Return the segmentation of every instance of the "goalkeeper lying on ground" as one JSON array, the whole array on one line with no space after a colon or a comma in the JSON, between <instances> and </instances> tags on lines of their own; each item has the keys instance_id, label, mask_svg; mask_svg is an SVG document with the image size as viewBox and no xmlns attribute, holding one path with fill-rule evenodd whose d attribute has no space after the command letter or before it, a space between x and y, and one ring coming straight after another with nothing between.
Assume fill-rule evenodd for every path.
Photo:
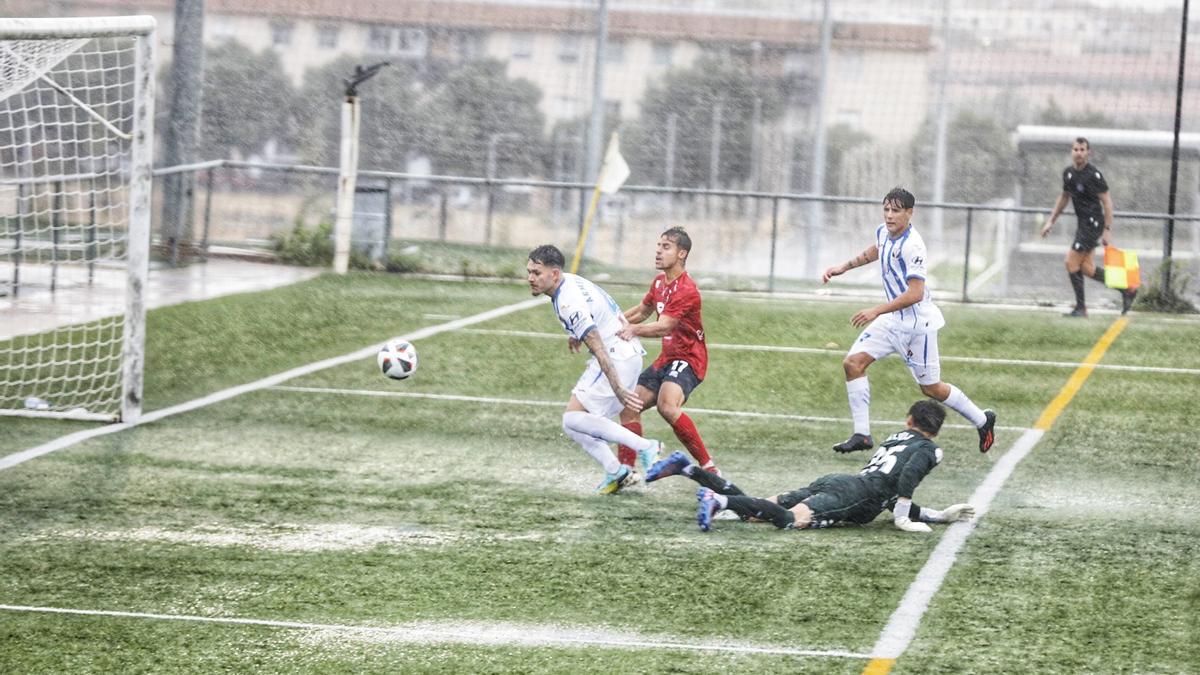
<instances>
[{"instance_id":1,"label":"goalkeeper lying on ground","mask_svg":"<svg viewBox=\"0 0 1200 675\"><path fill-rule=\"evenodd\" d=\"M892 510L895 527L907 532L931 532L927 523L948 523L973 518L975 509L969 504L956 504L940 511L919 506L911 502L915 487L941 461L942 451L932 440L940 430L945 417L945 408L931 400L920 400L908 410L907 429L892 435L882 444L866 466L857 475L831 474L819 478L806 487L769 498L757 498L746 495L732 483L691 463L683 453L677 452L658 462L647 472L646 481L651 482L667 476L681 474L700 484L697 520L701 531L709 531L715 513L728 508L743 520L770 522L780 529L822 528L844 523L863 524L871 522L886 508Z\"/></svg>"}]
</instances>

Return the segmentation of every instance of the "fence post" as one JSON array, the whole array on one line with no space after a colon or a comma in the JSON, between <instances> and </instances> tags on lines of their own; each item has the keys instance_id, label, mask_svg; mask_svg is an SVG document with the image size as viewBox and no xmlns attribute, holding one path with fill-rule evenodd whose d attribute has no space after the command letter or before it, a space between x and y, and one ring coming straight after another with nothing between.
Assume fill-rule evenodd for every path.
<instances>
[{"instance_id":1,"label":"fence post","mask_svg":"<svg viewBox=\"0 0 1200 675\"><path fill-rule=\"evenodd\" d=\"M968 286L971 246L971 240L974 209L968 207L966 218L966 233L964 251L964 264L962 288L962 302L969 302L968 291Z\"/></svg>"},{"instance_id":2,"label":"fence post","mask_svg":"<svg viewBox=\"0 0 1200 675\"><path fill-rule=\"evenodd\" d=\"M491 244L491 237L494 201L494 193L492 183L490 176L487 180L487 187L486 210L484 240L484 244Z\"/></svg>"},{"instance_id":3,"label":"fence post","mask_svg":"<svg viewBox=\"0 0 1200 675\"><path fill-rule=\"evenodd\" d=\"M214 167L209 167L206 172L206 189L203 213L202 235L200 256L202 260L206 261L208 256L212 202L214 175Z\"/></svg>"},{"instance_id":4,"label":"fence post","mask_svg":"<svg viewBox=\"0 0 1200 675\"><path fill-rule=\"evenodd\" d=\"M443 242L446 241L448 217L447 208L448 196L444 186L439 191L439 222L438 239Z\"/></svg>"},{"instance_id":5,"label":"fence post","mask_svg":"<svg viewBox=\"0 0 1200 675\"><path fill-rule=\"evenodd\" d=\"M776 248L778 224L779 197L772 197L772 204L771 229L770 254L769 268L768 289L770 293L774 291Z\"/></svg>"}]
</instances>

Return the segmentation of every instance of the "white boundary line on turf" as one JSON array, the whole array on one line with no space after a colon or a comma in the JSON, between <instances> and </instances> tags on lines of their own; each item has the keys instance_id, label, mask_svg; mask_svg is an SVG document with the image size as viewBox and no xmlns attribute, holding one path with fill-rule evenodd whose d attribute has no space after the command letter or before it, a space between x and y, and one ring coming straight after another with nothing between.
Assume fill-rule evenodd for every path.
<instances>
[{"instance_id":1,"label":"white boundary line on turf","mask_svg":"<svg viewBox=\"0 0 1200 675\"><path fill-rule=\"evenodd\" d=\"M396 392L375 390L290 386L271 386L270 390L304 393L347 395L393 398L412 398L543 407L563 408L566 403L562 401L550 401L411 392ZM846 418L810 416L780 413L771 413L688 407L688 412L723 416L774 419L827 423L847 424L853 420ZM906 421L888 420L872 420L873 424L903 426ZM973 430L977 427L965 424L944 424L942 428L968 429ZM997 429L1002 430L1023 432L1028 431L1027 427L998 426Z\"/></svg>"},{"instance_id":2,"label":"white boundary line on turf","mask_svg":"<svg viewBox=\"0 0 1200 675\"><path fill-rule=\"evenodd\" d=\"M521 626L521 630L515 632L510 629L490 630L485 629L443 628L435 625L387 626L365 626L311 623L287 621L101 610L92 610L0 604L0 610L14 612L43 613L241 625L261 626L290 629L360 633L391 637L408 642L518 645L527 647L584 646L633 649L700 650L717 652L798 656L811 656L868 659L870 655L841 650L818 650L778 647L677 642L613 638L573 637L557 631L539 633L534 626Z\"/></svg>"},{"instance_id":3,"label":"white boundary line on turf","mask_svg":"<svg viewBox=\"0 0 1200 675\"><path fill-rule=\"evenodd\" d=\"M1015 365L1062 368L1077 368L1081 363L1071 362L980 357L949 356L943 355L939 358L944 361L980 364ZM709 343L708 348L720 350L772 352L788 353L845 355L847 350L782 346ZM1200 368L1178 368L1174 367L1097 364L1093 367L1098 370L1106 370L1194 375L1200 375ZM487 335L500 335L549 339L562 339L564 335L544 332L492 329L464 329L459 332Z\"/></svg>"},{"instance_id":4,"label":"white boundary line on turf","mask_svg":"<svg viewBox=\"0 0 1200 675\"><path fill-rule=\"evenodd\" d=\"M971 521L955 523L949 526L892 615L872 650L873 659L898 659L913 639L932 598L937 592L963 546L979 521L988 511L992 502L1019 462L1023 460L1044 435L1045 431L1038 429L1028 429L996 463L968 501L976 510L976 515Z\"/></svg>"},{"instance_id":5,"label":"white boundary line on turf","mask_svg":"<svg viewBox=\"0 0 1200 675\"><path fill-rule=\"evenodd\" d=\"M380 350L381 342L353 352L302 366L242 385L226 389L173 406L146 413L135 423L119 423L73 433L23 451L0 457L0 470L4 470L29 460L76 444L90 439L111 434L227 400L243 394L268 388L297 377L374 356ZM400 337L414 341L502 316L547 302L547 298L541 296L490 310L472 316L422 328Z\"/></svg>"}]
</instances>

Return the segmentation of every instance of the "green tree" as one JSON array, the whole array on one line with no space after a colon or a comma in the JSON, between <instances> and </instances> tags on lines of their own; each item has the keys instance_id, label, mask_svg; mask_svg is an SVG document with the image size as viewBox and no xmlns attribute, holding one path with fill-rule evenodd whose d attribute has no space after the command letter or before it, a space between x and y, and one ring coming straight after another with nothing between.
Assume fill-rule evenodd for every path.
<instances>
[{"instance_id":1,"label":"green tree","mask_svg":"<svg viewBox=\"0 0 1200 675\"><path fill-rule=\"evenodd\" d=\"M294 89L284 70L277 54L268 49L256 54L238 41L229 41L207 49L205 54L202 99L200 156L211 158L226 158L235 149L245 155L257 152L271 139L289 145L294 134L295 120L292 112L296 107Z\"/></svg>"},{"instance_id":2,"label":"green tree","mask_svg":"<svg viewBox=\"0 0 1200 675\"><path fill-rule=\"evenodd\" d=\"M661 82L648 88L642 100L640 116L627 132L626 155L633 171L632 182L661 184L665 181L668 131L671 118L675 119L674 182L676 186L699 187L708 186L714 122L719 111L720 154L719 183L724 186L739 184L750 175L754 99L760 99L762 123L776 118L783 112L783 102L789 94L787 83L777 78L762 79L757 84L748 70L721 59L706 56L688 69L670 71Z\"/></svg>"},{"instance_id":3,"label":"green tree","mask_svg":"<svg viewBox=\"0 0 1200 675\"><path fill-rule=\"evenodd\" d=\"M948 123L947 134L945 200L950 202L969 203L982 203L1011 195L1015 176L1016 158L1009 131L996 119L978 114L971 110L961 110ZM933 195L932 186L935 164L934 123L928 119L913 140L913 150L919 181L930 186L928 194Z\"/></svg>"},{"instance_id":4,"label":"green tree","mask_svg":"<svg viewBox=\"0 0 1200 675\"><path fill-rule=\"evenodd\" d=\"M423 87L414 69L406 63L394 63L381 69L375 76L358 87L360 107L360 169L404 171L409 154L423 152L422 138L426 127L441 113L430 107L423 94ZM343 57L306 73L300 97L304 102L300 119L304 161L325 166L336 165L339 160L341 129L341 113L346 86L345 81L363 61L353 57Z\"/></svg>"},{"instance_id":5,"label":"green tree","mask_svg":"<svg viewBox=\"0 0 1200 675\"><path fill-rule=\"evenodd\" d=\"M499 61L488 59L467 62L431 84L428 100L431 108L444 112L432 119L419 140L425 153L432 158L439 172L479 176L486 175L489 147L494 153L498 176L521 176L542 173L545 119L537 106L543 93L536 85L525 79L510 79L505 72L505 65Z\"/></svg>"}]
</instances>

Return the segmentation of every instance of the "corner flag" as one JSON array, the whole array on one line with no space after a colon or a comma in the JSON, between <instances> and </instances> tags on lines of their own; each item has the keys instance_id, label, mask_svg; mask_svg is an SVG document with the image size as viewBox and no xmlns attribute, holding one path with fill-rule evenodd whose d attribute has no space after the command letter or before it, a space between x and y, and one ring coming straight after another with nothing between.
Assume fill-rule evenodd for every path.
<instances>
[{"instance_id":1,"label":"corner flag","mask_svg":"<svg viewBox=\"0 0 1200 675\"><path fill-rule=\"evenodd\" d=\"M614 131L607 148L598 179L598 189L605 194L615 194L628 178L630 174L630 168L620 152L618 134Z\"/></svg>"},{"instance_id":2,"label":"corner flag","mask_svg":"<svg viewBox=\"0 0 1200 675\"><path fill-rule=\"evenodd\" d=\"M630 175L630 168L620 152L619 147L619 135L614 131L608 145L599 173L591 202L583 223L569 272L574 273L578 271L592 220L596 211L601 193L610 195L617 192Z\"/></svg>"}]
</instances>

